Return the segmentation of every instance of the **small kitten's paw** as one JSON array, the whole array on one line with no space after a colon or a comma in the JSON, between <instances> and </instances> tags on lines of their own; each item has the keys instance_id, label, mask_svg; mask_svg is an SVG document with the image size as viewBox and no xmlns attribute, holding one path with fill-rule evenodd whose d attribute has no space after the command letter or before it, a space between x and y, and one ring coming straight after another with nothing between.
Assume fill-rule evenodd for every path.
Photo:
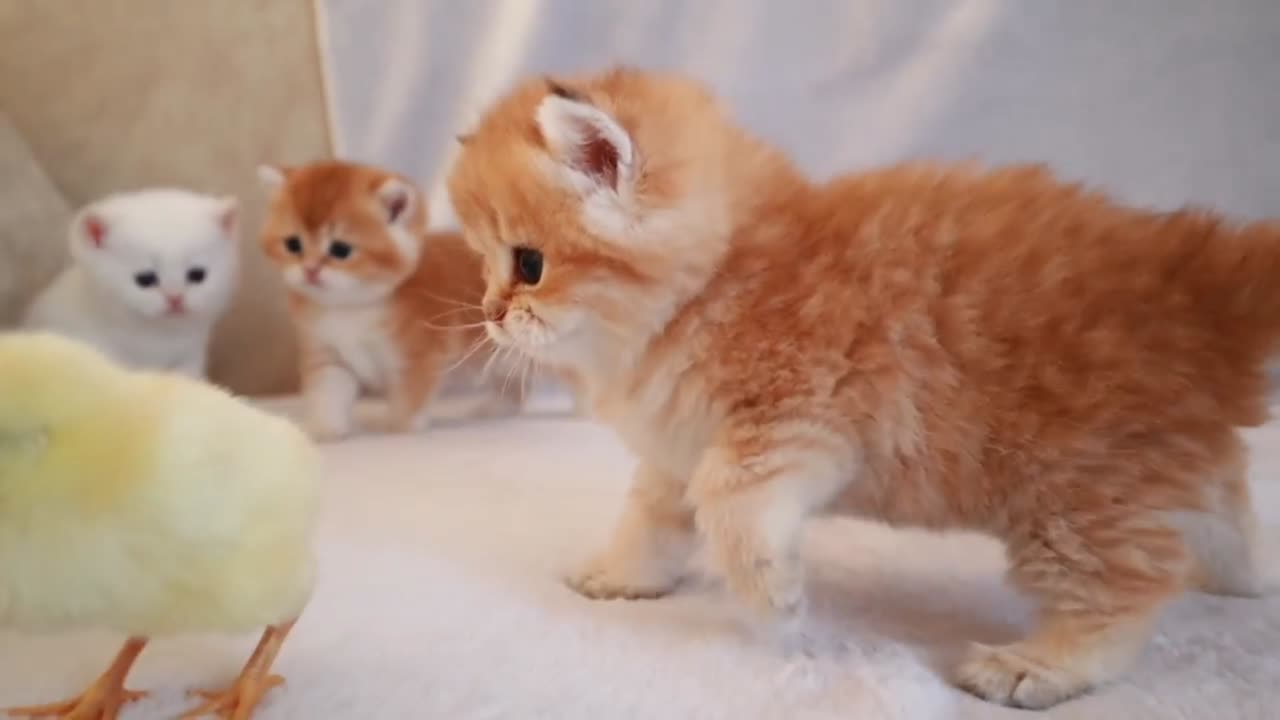
<instances>
[{"instance_id":1,"label":"small kitten's paw","mask_svg":"<svg viewBox=\"0 0 1280 720\"><path fill-rule=\"evenodd\" d=\"M351 427L348 423L344 423L311 417L304 425L304 429L313 440L320 443L333 443L346 439L351 433Z\"/></svg>"},{"instance_id":2,"label":"small kitten's paw","mask_svg":"<svg viewBox=\"0 0 1280 720\"><path fill-rule=\"evenodd\" d=\"M578 593L588 598L600 600L607 599L657 599L670 593L679 580L657 570L636 567L614 561L606 556L592 561L581 571L566 580L566 584Z\"/></svg>"},{"instance_id":3,"label":"small kitten's paw","mask_svg":"<svg viewBox=\"0 0 1280 720\"><path fill-rule=\"evenodd\" d=\"M495 393L486 396L478 403L473 413L476 418L503 418L519 415L523 408L523 403L511 397Z\"/></svg>"},{"instance_id":4,"label":"small kitten's paw","mask_svg":"<svg viewBox=\"0 0 1280 720\"><path fill-rule=\"evenodd\" d=\"M1032 658L1019 651L1021 645L991 646L974 643L969 648L956 670L955 682L961 688L987 701L1008 706L1032 710L1045 709L1089 690L1089 682L1063 669L1046 662Z\"/></svg>"},{"instance_id":5,"label":"small kitten's paw","mask_svg":"<svg viewBox=\"0 0 1280 720\"><path fill-rule=\"evenodd\" d=\"M424 412L412 415L388 409L375 415L370 420L371 428L376 432L386 434L410 434L424 431L430 426L430 417Z\"/></svg>"},{"instance_id":6,"label":"small kitten's paw","mask_svg":"<svg viewBox=\"0 0 1280 720\"><path fill-rule=\"evenodd\" d=\"M772 624L769 634L770 638L787 658L821 659L843 657L850 649L845 639L821 628L801 615L796 615Z\"/></svg>"}]
</instances>

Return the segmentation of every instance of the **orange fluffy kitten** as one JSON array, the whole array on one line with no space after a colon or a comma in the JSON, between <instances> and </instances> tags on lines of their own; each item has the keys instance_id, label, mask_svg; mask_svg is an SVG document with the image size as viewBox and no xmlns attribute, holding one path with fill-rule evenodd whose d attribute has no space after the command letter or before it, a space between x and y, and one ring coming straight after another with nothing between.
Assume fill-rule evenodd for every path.
<instances>
[{"instance_id":1,"label":"orange fluffy kitten","mask_svg":"<svg viewBox=\"0 0 1280 720\"><path fill-rule=\"evenodd\" d=\"M430 402L445 372L468 361L485 341L479 308L484 289L480 259L457 234L427 233L427 208L421 193L404 177L376 168L344 162L330 161L295 168L261 167L259 175L273 195L260 240L266 256L279 267L290 296L290 307L301 341L301 369L309 428L317 438L338 439L352 431L354 403L362 391L386 395L387 407L379 429L397 432L419 430L427 425ZM524 384L495 375L493 412L514 412L523 405Z\"/></svg>"},{"instance_id":2,"label":"orange fluffy kitten","mask_svg":"<svg viewBox=\"0 0 1280 720\"><path fill-rule=\"evenodd\" d=\"M595 415L611 423L641 460L612 542L571 583L594 598L661 596L674 588L698 535L740 601L794 641L806 604L797 544L802 521L821 510L863 515L896 524L984 530L1007 542L1011 581L1040 601L1039 624L1027 638L1004 646L972 645L954 671L958 684L994 702L1031 708L1047 707L1122 672L1136 659L1162 606L1188 586L1241 596L1259 593L1242 428L1266 420L1264 365L1280 337L1280 231L1269 225L1236 226L1203 212L1153 213L1123 207L1031 166L992 170L921 165L897 167L818 183L805 178L782 154L745 133L702 86L681 77L621 69L562 83L532 79L495 103L464 143L448 184L468 239L486 258L488 331L496 341L573 375Z\"/></svg>"}]
</instances>

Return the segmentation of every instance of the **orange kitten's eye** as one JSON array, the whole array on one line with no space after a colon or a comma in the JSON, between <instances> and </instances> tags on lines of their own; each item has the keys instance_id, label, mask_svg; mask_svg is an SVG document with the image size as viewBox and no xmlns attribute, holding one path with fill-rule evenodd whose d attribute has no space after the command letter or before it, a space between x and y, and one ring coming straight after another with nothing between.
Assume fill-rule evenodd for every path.
<instances>
[{"instance_id":1,"label":"orange kitten's eye","mask_svg":"<svg viewBox=\"0 0 1280 720\"><path fill-rule=\"evenodd\" d=\"M543 257L541 252L535 249L524 247L516 247L514 251L514 264L516 277L520 282L530 285L537 285L540 281L543 270Z\"/></svg>"},{"instance_id":2,"label":"orange kitten's eye","mask_svg":"<svg viewBox=\"0 0 1280 720\"><path fill-rule=\"evenodd\" d=\"M338 260L344 260L348 258L352 255L354 248L347 242L340 240L334 240L329 247L329 254L334 258Z\"/></svg>"},{"instance_id":3,"label":"orange kitten's eye","mask_svg":"<svg viewBox=\"0 0 1280 720\"><path fill-rule=\"evenodd\" d=\"M293 235L285 238L283 242L284 246L289 253L296 255L301 255L303 248L301 240L298 236Z\"/></svg>"}]
</instances>

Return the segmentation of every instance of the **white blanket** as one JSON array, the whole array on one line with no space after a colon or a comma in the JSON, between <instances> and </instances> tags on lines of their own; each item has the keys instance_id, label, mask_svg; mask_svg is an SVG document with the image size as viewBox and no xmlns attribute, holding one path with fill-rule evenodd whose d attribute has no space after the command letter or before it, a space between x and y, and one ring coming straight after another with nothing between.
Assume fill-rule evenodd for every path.
<instances>
[{"instance_id":1,"label":"white blanket","mask_svg":"<svg viewBox=\"0 0 1280 720\"><path fill-rule=\"evenodd\" d=\"M438 718L452 720L663 718L1016 719L1021 713L984 704L946 685L934 666L967 640L1001 641L1025 628L1028 606L1001 584L1002 558L997 544L978 537L896 531L846 520L814 523L807 551L819 621L849 647L842 656L790 663L739 630L731 599L709 580L692 581L672 598L648 602L591 602L569 592L559 579L604 540L618 508L632 462L607 429L548 411L522 420L444 424L420 436L363 438L331 447L320 537L321 577L317 595L280 656L278 669L289 682L267 698L260 719ZM1280 598L1243 600L1191 595L1171 606L1141 664L1122 682L1056 708L1045 717L1083 720L1274 719L1280 693ZM107 635L36 637L0 634L0 705L47 701L76 692L104 668L120 639ZM195 636L158 641L148 648L131 679L131 686L155 690L155 697L130 707L125 720L173 717L184 705L182 688L226 682L237 671L256 639ZM1280 423L1251 433L1258 502L1269 525L1269 553L1280 543Z\"/></svg>"}]
</instances>

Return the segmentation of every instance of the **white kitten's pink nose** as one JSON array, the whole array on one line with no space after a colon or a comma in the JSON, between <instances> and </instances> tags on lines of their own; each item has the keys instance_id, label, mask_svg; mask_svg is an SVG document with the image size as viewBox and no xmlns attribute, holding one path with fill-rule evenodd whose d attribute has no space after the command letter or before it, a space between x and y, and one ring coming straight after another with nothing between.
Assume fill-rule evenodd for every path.
<instances>
[{"instance_id":1,"label":"white kitten's pink nose","mask_svg":"<svg viewBox=\"0 0 1280 720\"><path fill-rule=\"evenodd\" d=\"M182 314L185 310L185 300L183 295L165 295L168 311L173 314Z\"/></svg>"}]
</instances>

